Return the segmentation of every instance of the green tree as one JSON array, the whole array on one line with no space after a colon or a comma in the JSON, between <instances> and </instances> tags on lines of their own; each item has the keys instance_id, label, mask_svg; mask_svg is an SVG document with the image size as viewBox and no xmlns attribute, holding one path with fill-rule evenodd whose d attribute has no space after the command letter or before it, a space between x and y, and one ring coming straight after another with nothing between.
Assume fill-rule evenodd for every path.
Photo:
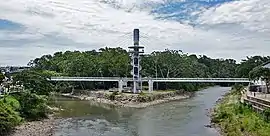
<instances>
[{"instance_id":1,"label":"green tree","mask_svg":"<svg viewBox=\"0 0 270 136\"><path fill-rule=\"evenodd\" d=\"M247 57L247 59L242 60L241 64L237 67L236 72L236 76L239 77L244 77L248 78L249 77L249 73L252 69L265 63L269 61L270 61L270 56L265 57L261 56L254 56L250 57Z\"/></svg>"},{"instance_id":2,"label":"green tree","mask_svg":"<svg viewBox=\"0 0 270 136\"><path fill-rule=\"evenodd\" d=\"M0 85L2 83L5 78L4 74L0 72Z\"/></svg>"},{"instance_id":3,"label":"green tree","mask_svg":"<svg viewBox=\"0 0 270 136\"><path fill-rule=\"evenodd\" d=\"M13 128L18 125L22 122L22 118L20 117L18 112L16 112L10 104L6 103L2 100L0 100L0 135L4 135L11 131L12 129Z\"/></svg>"},{"instance_id":4,"label":"green tree","mask_svg":"<svg viewBox=\"0 0 270 136\"><path fill-rule=\"evenodd\" d=\"M19 111L21 116L22 117L28 120L37 120L42 118L46 118L49 112L49 110L47 106L48 103L47 98L46 96L38 95L34 93L30 93L32 92L26 90L26 91L14 96L20 103L20 107Z\"/></svg>"},{"instance_id":5,"label":"green tree","mask_svg":"<svg viewBox=\"0 0 270 136\"><path fill-rule=\"evenodd\" d=\"M26 90L27 89L29 90L33 93L36 93L40 95L47 95L51 92L53 91L53 86L48 80L50 77L50 75L45 75L42 71L32 70L28 70L15 74L13 78L14 84L19 84L24 86Z\"/></svg>"}]
</instances>

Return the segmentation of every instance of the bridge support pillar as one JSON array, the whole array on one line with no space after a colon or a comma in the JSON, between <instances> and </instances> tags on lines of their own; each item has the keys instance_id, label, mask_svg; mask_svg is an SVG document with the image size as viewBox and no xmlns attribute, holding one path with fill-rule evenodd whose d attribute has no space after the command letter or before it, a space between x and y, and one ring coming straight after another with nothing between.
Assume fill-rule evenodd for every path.
<instances>
[{"instance_id":1,"label":"bridge support pillar","mask_svg":"<svg viewBox=\"0 0 270 136\"><path fill-rule=\"evenodd\" d=\"M150 80L148 82L148 91L151 92L153 91L153 82L154 81Z\"/></svg>"},{"instance_id":2,"label":"bridge support pillar","mask_svg":"<svg viewBox=\"0 0 270 136\"><path fill-rule=\"evenodd\" d=\"M119 80L118 83L118 91L121 92L123 91L123 84L124 84L123 80Z\"/></svg>"}]
</instances>

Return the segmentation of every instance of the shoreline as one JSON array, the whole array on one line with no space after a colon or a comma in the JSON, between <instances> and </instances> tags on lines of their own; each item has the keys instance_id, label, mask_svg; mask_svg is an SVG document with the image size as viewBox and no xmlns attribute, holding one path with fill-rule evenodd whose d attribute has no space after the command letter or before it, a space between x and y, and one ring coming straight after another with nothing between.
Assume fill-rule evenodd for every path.
<instances>
[{"instance_id":1,"label":"shoreline","mask_svg":"<svg viewBox=\"0 0 270 136\"><path fill-rule=\"evenodd\" d=\"M90 90L90 94L84 94L86 93L78 94L70 94L72 93L64 94L60 94L60 96L65 97L72 98L94 102L101 104L103 104L112 105L117 107L136 108L144 108L155 105L173 101L177 101L187 99L193 96L194 95L193 91L192 93L185 93L179 94L176 92L170 92L154 93L144 94L146 95L134 94L122 93L118 95L115 95L115 100L110 100L109 97L113 94L109 94L109 96L106 96L107 94L103 92L94 92L94 95Z\"/></svg>"},{"instance_id":2,"label":"shoreline","mask_svg":"<svg viewBox=\"0 0 270 136\"><path fill-rule=\"evenodd\" d=\"M12 132L11 131L10 136L53 136L54 134L54 132L55 126L58 121L59 120L52 115L49 115L48 118L39 120L40 121L27 121L18 126L16 126Z\"/></svg>"},{"instance_id":3,"label":"shoreline","mask_svg":"<svg viewBox=\"0 0 270 136\"><path fill-rule=\"evenodd\" d=\"M153 101L145 102L128 102L114 101L104 98L99 98L87 96L83 95L84 96L80 96L69 94L61 94L60 96L64 97L73 98L81 100L89 101L94 102L101 104L113 105L114 106L118 107L135 108L145 108L147 107L156 105L169 102L182 100L187 99L192 97L192 94L191 96L185 95L174 96L169 98L158 99Z\"/></svg>"},{"instance_id":4,"label":"shoreline","mask_svg":"<svg viewBox=\"0 0 270 136\"><path fill-rule=\"evenodd\" d=\"M213 115L214 117L216 107L223 102L228 95L230 95L232 90L230 90L230 91L226 93L216 100L216 101L213 107L209 109L208 110L207 116L210 118L210 124L205 126L205 127L212 128L216 130L218 132L219 136L223 136L224 134L224 133L219 125L213 122L212 123Z\"/></svg>"},{"instance_id":5,"label":"shoreline","mask_svg":"<svg viewBox=\"0 0 270 136\"><path fill-rule=\"evenodd\" d=\"M255 112L249 107L241 102L241 97L242 99L243 95L239 90L234 89L224 95L222 99L219 99L214 107L211 111L210 117L211 121L211 122L210 126L218 131L220 136L231 135L233 134L238 135L264 135L269 132L270 128L269 130L268 124L263 117L259 115ZM257 124L253 122L260 122L262 123L260 127L259 127L255 130L250 130L250 128L258 127L257 126ZM250 124L246 124L245 122L251 122Z\"/></svg>"}]
</instances>

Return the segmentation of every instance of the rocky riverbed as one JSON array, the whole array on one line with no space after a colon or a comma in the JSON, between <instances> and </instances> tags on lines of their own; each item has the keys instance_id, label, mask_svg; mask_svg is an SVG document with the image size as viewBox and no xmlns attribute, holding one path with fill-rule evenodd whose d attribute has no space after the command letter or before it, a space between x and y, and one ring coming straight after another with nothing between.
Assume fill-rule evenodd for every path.
<instances>
[{"instance_id":1,"label":"rocky riverbed","mask_svg":"<svg viewBox=\"0 0 270 136\"><path fill-rule=\"evenodd\" d=\"M11 136L53 136L54 132L54 128L56 123L58 119L56 119L52 116L48 116L50 117L47 119L42 120L38 121L26 122L21 125L16 127L12 133Z\"/></svg>"},{"instance_id":2,"label":"rocky riverbed","mask_svg":"<svg viewBox=\"0 0 270 136\"><path fill-rule=\"evenodd\" d=\"M68 97L77 98L81 100L87 100L105 104L107 104L124 107L140 108L144 108L149 106L167 102L189 98L194 94L190 92L186 92L182 90L180 91L158 91L151 93L142 93L138 94L126 93L117 93L101 91L81 91L71 94L62 94L62 96Z\"/></svg>"}]
</instances>

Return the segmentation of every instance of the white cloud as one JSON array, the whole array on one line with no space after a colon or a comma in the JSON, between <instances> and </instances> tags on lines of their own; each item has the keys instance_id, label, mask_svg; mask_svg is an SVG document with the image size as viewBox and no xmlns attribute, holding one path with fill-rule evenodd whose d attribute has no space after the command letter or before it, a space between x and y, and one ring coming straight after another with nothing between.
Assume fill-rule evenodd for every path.
<instances>
[{"instance_id":1,"label":"white cloud","mask_svg":"<svg viewBox=\"0 0 270 136\"><path fill-rule=\"evenodd\" d=\"M52 53L58 50L73 49L90 50L107 45L114 47L120 46L126 49L132 42L132 37L131 33L134 28L139 28L146 38L142 38L142 44L146 44L145 51L150 52L153 50L162 50L166 48L175 49L181 49L185 52L189 52L209 55L213 57L230 57L238 59L243 58L247 55L252 55L257 52L258 53L267 54L269 49L268 33L269 27L266 17L270 15L267 0L253 0L234 2L224 4L217 8L206 10L198 20L201 25L194 28L188 25L171 20L159 20L155 18L159 15L150 14L151 7L144 7L148 3L164 3L164 0L62 0L8 0L10 1L0 0L0 19L5 19L15 22L24 26L24 30L10 31L0 31L0 41L4 41L0 47L0 51L5 50L5 40L9 38L14 40L15 43L22 39L29 40L24 47L17 46L9 47L8 54L0 54L0 60L2 65L9 64L25 64L34 57L40 56L45 53ZM261 33L255 32L250 35L248 30L255 30ZM238 24L243 25L247 30L238 27ZM11 56L21 56L19 60ZM221 28L220 24L229 23ZM254 47L256 43L260 48ZM259 6L262 4L267 7Z\"/></svg>"},{"instance_id":2,"label":"white cloud","mask_svg":"<svg viewBox=\"0 0 270 136\"><path fill-rule=\"evenodd\" d=\"M239 0L241 1L237 1L224 4L216 8L212 8L203 13L203 14L200 19L201 22L205 24L213 24L232 23L236 23L242 25L247 29L252 30L263 32L270 32L270 1L268 0Z\"/></svg>"}]
</instances>

